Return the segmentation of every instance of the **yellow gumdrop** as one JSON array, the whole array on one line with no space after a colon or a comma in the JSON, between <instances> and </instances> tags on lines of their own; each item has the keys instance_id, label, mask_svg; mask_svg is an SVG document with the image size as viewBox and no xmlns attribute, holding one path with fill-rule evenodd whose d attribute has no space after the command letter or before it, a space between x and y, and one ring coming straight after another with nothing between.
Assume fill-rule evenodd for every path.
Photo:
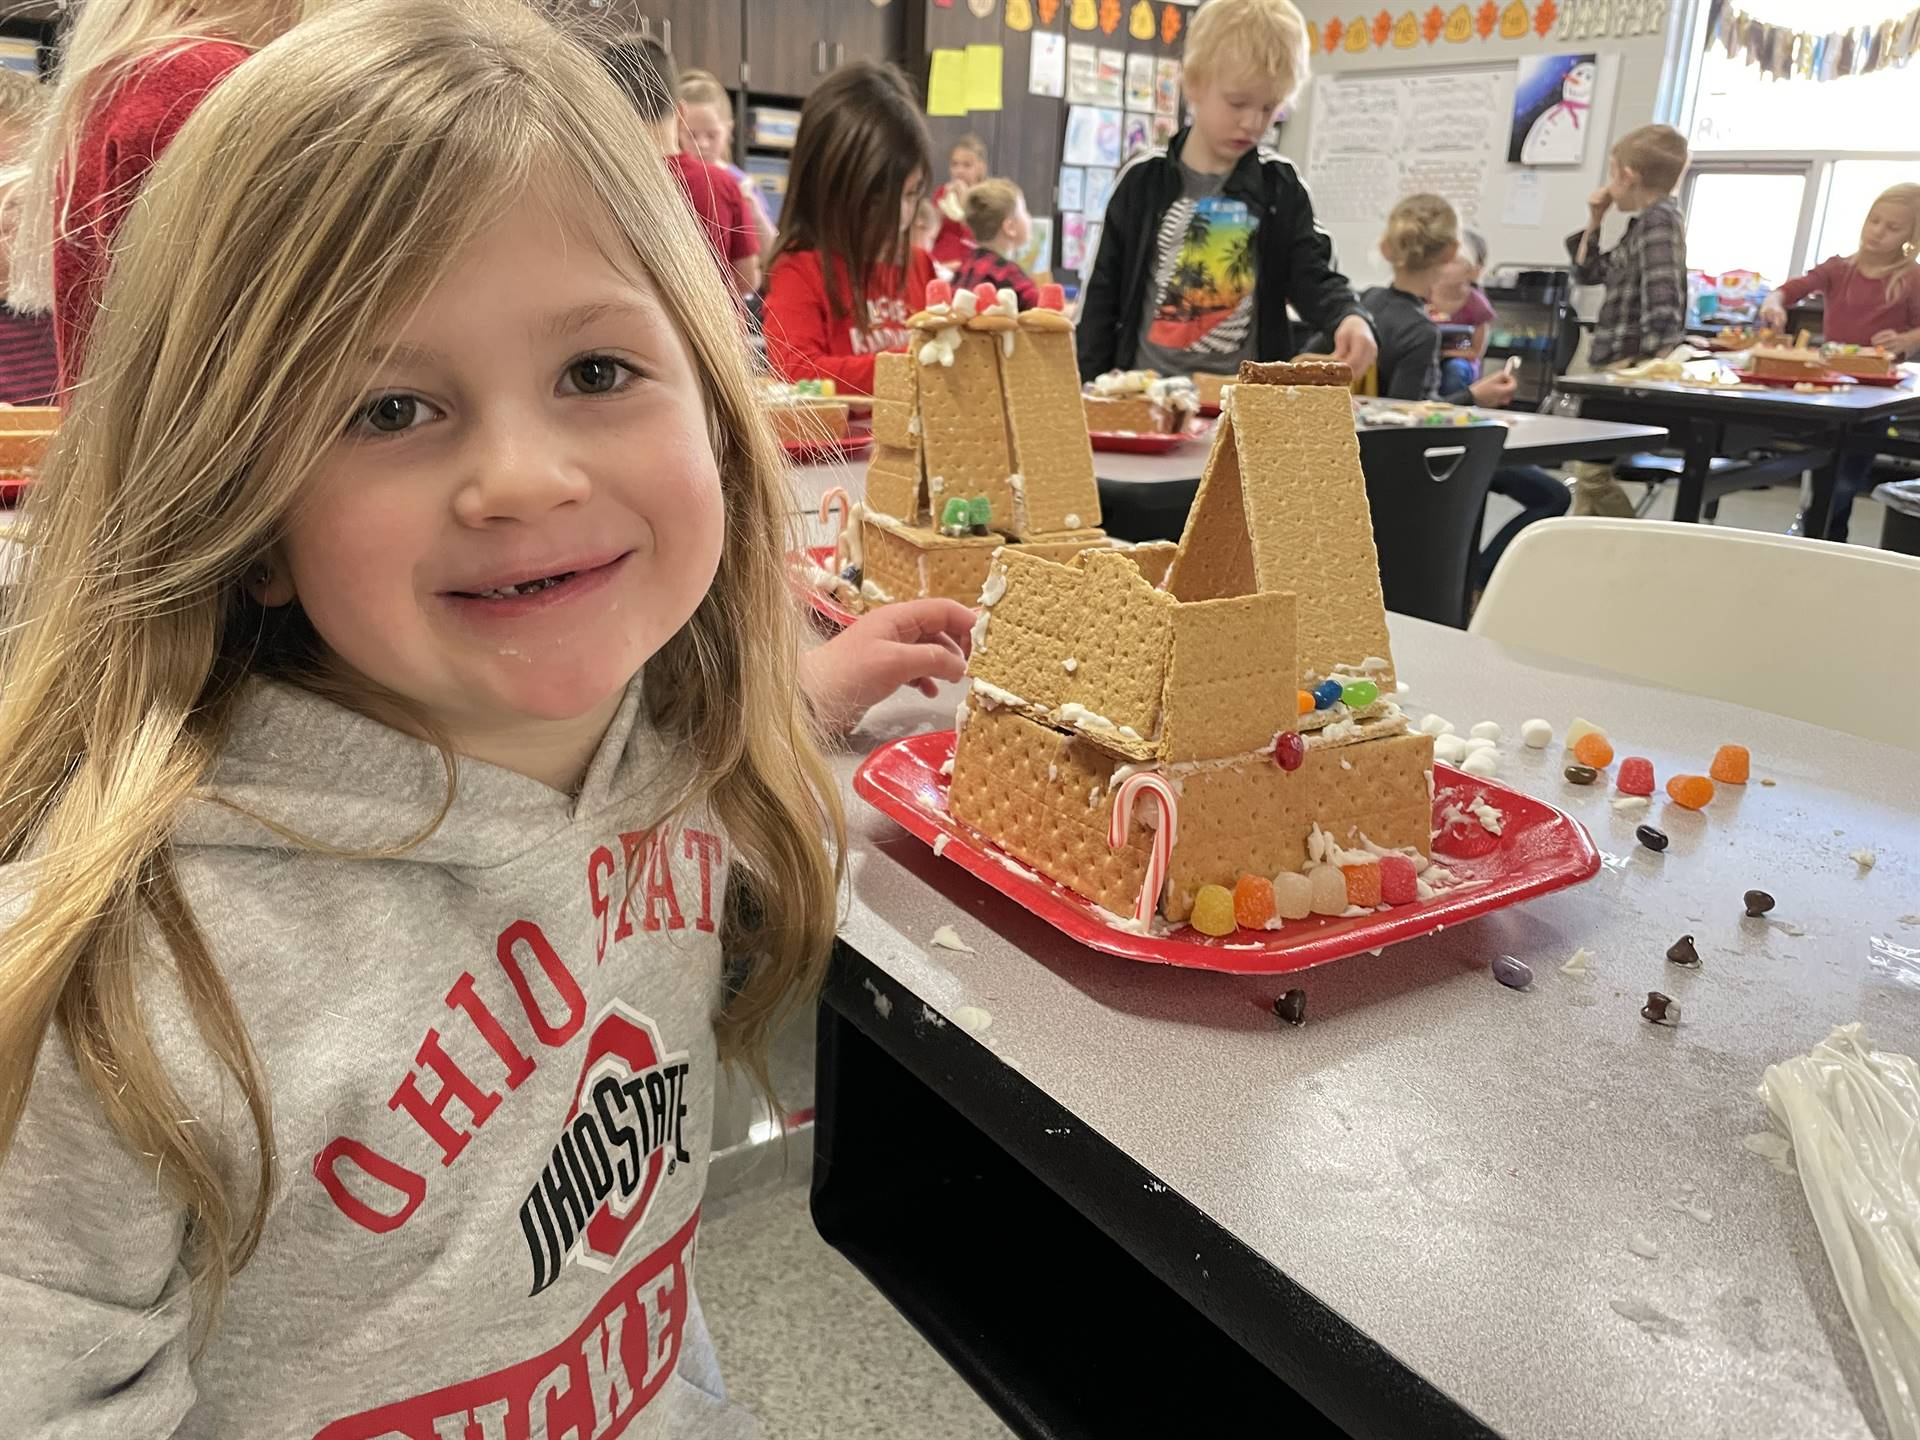
<instances>
[{"instance_id":1,"label":"yellow gumdrop","mask_svg":"<svg viewBox=\"0 0 1920 1440\"><path fill-rule=\"evenodd\" d=\"M1220 885L1210 884L1201 887L1195 898L1189 922L1193 929L1210 936L1222 936L1232 933L1237 927L1232 892Z\"/></svg>"}]
</instances>

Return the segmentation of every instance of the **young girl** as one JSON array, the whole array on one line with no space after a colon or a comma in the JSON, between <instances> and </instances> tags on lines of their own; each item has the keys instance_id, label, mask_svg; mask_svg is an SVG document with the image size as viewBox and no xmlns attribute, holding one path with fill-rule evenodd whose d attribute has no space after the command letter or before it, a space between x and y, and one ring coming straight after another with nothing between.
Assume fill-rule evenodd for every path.
<instances>
[{"instance_id":1,"label":"young girl","mask_svg":"<svg viewBox=\"0 0 1920 1440\"><path fill-rule=\"evenodd\" d=\"M940 227L931 247L933 258L938 265L950 268L963 263L974 250L974 236L966 221L965 202L971 188L989 177L989 162L986 144L978 135L968 132L955 141L949 153L949 177L934 194L933 202L940 219Z\"/></svg>"},{"instance_id":2,"label":"young girl","mask_svg":"<svg viewBox=\"0 0 1920 1440\"><path fill-rule=\"evenodd\" d=\"M913 94L897 70L865 60L841 66L809 96L803 108L774 253L769 265L762 322L772 367L786 379L829 378L845 393L871 394L875 352L906 347L908 319L923 306L926 285L933 275L931 257L910 244L910 230L929 175L929 140Z\"/></svg>"},{"instance_id":3,"label":"young girl","mask_svg":"<svg viewBox=\"0 0 1920 1440\"><path fill-rule=\"evenodd\" d=\"M22 205L13 292L17 304L54 314L63 389L81 371L81 346L98 300L113 236L156 159L202 98L257 48L329 0L88 0L63 41L50 120L42 132Z\"/></svg>"},{"instance_id":4,"label":"young girl","mask_svg":"<svg viewBox=\"0 0 1920 1440\"><path fill-rule=\"evenodd\" d=\"M1788 324L1786 307L1819 292L1825 298L1823 333L1828 342L1877 346L1903 358L1920 352L1920 208L1920 183L1901 183L1888 188L1874 201L1863 224L1859 249L1849 257L1834 256L1769 295L1761 310L1761 322L1783 332ZM1873 455L1843 455L1836 469L1834 502L1826 533L1828 539L1844 543L1849 537L1852 501L1869 482L1876 459ZM1795 526L1796 533L1807 528L1805 515Z\"/></svg>"},{"instance_id":5,"label":"young girl","mask_svg":"<svg viewBox=\"0 0 1920 1440\"><path fill-rule=\"evenodd\" d=\"M1443 390L1464 389L1480 376L1481 363L1488 347L1495 312L1478 282L1486 264L1487 244L1478 232L1464 228L1459 231L1459 246L1454 258L1441 269L1429 298L1428 311L1435 323L1468 327L1468 336L1442 346L1440 383Z\"/></svg>"},{"instance_id":6,"label":"young girl","mask_svg":"<svg viewBox=\"0 0 1920 1440\"><path fill-rule=\"evenodd\" d=\"M723 1400L690 1281L717 1060L735 1056L763 1075L768 1030L809 992L834 926L836 795L794 693L832 693L796 670L778 447L757 406L730 304L678 194L598 62L514 0L371 0L332 9L242 65L182 128L121 235L84 375L23 526L29 543L0 655L0 1290L9 1311L0 1382L10 1433L117 1436L744 1435L748 1424ZM871 697L876 666L839 664L840 699Z\"/></svg>"},{"instance_id":7,"label":"young girl","mask_svg":"<svg viewBox=\"0 0 1920 1440\"><path fill-rule=\"evenodd\" d=\"M761 191L748 174L732 163L733 114L731 99L716 77L704 69L681 70L678 84L679 120L685 148L708 163L725 170L741 190L763 252L771 248L776 232L767 213Z\"/></svg>"}]
</instances>

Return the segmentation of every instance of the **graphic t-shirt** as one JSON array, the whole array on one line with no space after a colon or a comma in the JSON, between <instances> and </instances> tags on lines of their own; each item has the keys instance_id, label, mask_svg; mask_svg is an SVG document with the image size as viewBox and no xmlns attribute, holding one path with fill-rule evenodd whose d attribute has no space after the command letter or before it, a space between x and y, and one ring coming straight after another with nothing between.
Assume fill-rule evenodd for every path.
<instances>
[{"instance_id":1,"label":"graphic t-shirt","mask_svg":"<svg viewBox=\"0 0 1920 1440\"><path fill-rule=\"evenodd\" d=\"M1169 374L1199 370L1233 373L1241 360L1256 359L1255 292L1258 218L1244 201L1221 193L1227 176L1199 173L1182 164L1183 195L1167 209L1156 238L1155 264L1141 322L1138 366Z\"/></svg>"}]
</instances>

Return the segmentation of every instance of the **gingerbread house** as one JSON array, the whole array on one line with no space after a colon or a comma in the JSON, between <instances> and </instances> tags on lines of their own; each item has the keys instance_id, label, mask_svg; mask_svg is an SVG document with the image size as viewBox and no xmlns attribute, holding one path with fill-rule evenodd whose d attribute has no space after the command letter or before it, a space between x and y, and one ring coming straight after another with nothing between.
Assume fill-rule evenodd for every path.
<instances>
[{"instance_id":1,"label":"gingerbread house","mask_svg":"<svg viewBox=\"0 0 1920 1440\"><path fill-rule=\"evenodd\" d=\"M1100 530L1100 501L1080 395L1072 327L1057 286L1043 286L1041 306L1021 314L1011 290L983 286L955 294L942 282L933 283L927 309L912 317L910 350L876 357L872 454L862 503L849 507L838 543L834 576L842 597L865 606L924 596L944 596L972 604L979 597L996 550L1008 544L1029 555L1063 562L1089 548L1118 549L1151 580L1163 577L1172 545L1123 546Z\"/></svg>"},{"instance_id":2,"label":"gingerbread house","mask_svg":"<svg viewBox=\"0 0 1920 1440\"><path fill-rule=\"evenodd\" d=\"M1198 493L1164 586L1155 586L1122 557L1093 549L1062 562L1009 546L993 558L960 714L949 800L951 812L1014 856L1135 925L1187 920L1204 886L1234 887L1243 876L1295 877L1310 890L1315 871L1384 854L1423 871L1431 845L1431 737L1413 732L1396 704L1393 666L1344 365L1245 365L1228 396ZM1171 809L1157 830L1129 823L1127 800L1148 781Z\"/></svg>"}]
</instances>

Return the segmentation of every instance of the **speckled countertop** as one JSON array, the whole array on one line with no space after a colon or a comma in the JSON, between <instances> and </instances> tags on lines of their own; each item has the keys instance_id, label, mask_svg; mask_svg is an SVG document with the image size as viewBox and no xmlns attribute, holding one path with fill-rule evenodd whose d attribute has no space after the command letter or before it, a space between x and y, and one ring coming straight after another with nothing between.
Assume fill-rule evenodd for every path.
<instances>
[{"instance_id":1,"label":"speckled countertop","mask_svg":"<svg viewBox=\"0 0 1920 1440\"><path fill-rule=\"evenodd\" d=\"M1885 1434L1870 1380L1797 1181L1741 1144L1768 1124L1753 1091L1766 1064L1804 1052L1838 1023L1863 1019L1878 1045L1920 1051L1920 980L1873 964L1872 939L1920 950L1920 756L1751 711L1621 681L1394 616L1395 656L1414 718L1435 709L1461 729L1490 718L1505 726L1499 780L1559 803L1589 826L1607 861L1592 882L1451 931L1286 978L1234 977L1138 964L1083 950L929 851L850 793L859 754L888 738L951 725L954 698L899 697L877 710L838 762L853 834L847 942L942 1014L975 1005L993 1016L981 1042L1094 1130L1503 1436L1563 1440L1650 1436L1849 1437ZM1606 727L1622 754L1649 754L1660 776L1704 768L1722 740L1752 747L1754 781L1695 816L1657 800L1648 813L1616 815L1604 784L1581 790L1562 780L1563 749L1525 750L1519 723L1539 714L1563 733L1575 714ZM1487 962L1502 951L1527 959L1537 977L1527 993L1494 983ZM1679 1028L1650 1026L1638 1011L1651 988L1683 1002ZM1287 985L1308 991L1305 1027L1280 1025L1267 1007ZM1758 886L1778 897L1771 923L1744 918L1741 893ZM1663 956L1681 933L1694 933L1704 964L1684 971ZM1632 833L1647 818L1673 837L1664 857L1642 850ZM951 925L976 955L926 947L939 925ZM1595 955L1585 979L1558 969L1581 946ZM1866 871L1850 855L1864 846L1878 855Z\"/></svg>"}]
</instances>

